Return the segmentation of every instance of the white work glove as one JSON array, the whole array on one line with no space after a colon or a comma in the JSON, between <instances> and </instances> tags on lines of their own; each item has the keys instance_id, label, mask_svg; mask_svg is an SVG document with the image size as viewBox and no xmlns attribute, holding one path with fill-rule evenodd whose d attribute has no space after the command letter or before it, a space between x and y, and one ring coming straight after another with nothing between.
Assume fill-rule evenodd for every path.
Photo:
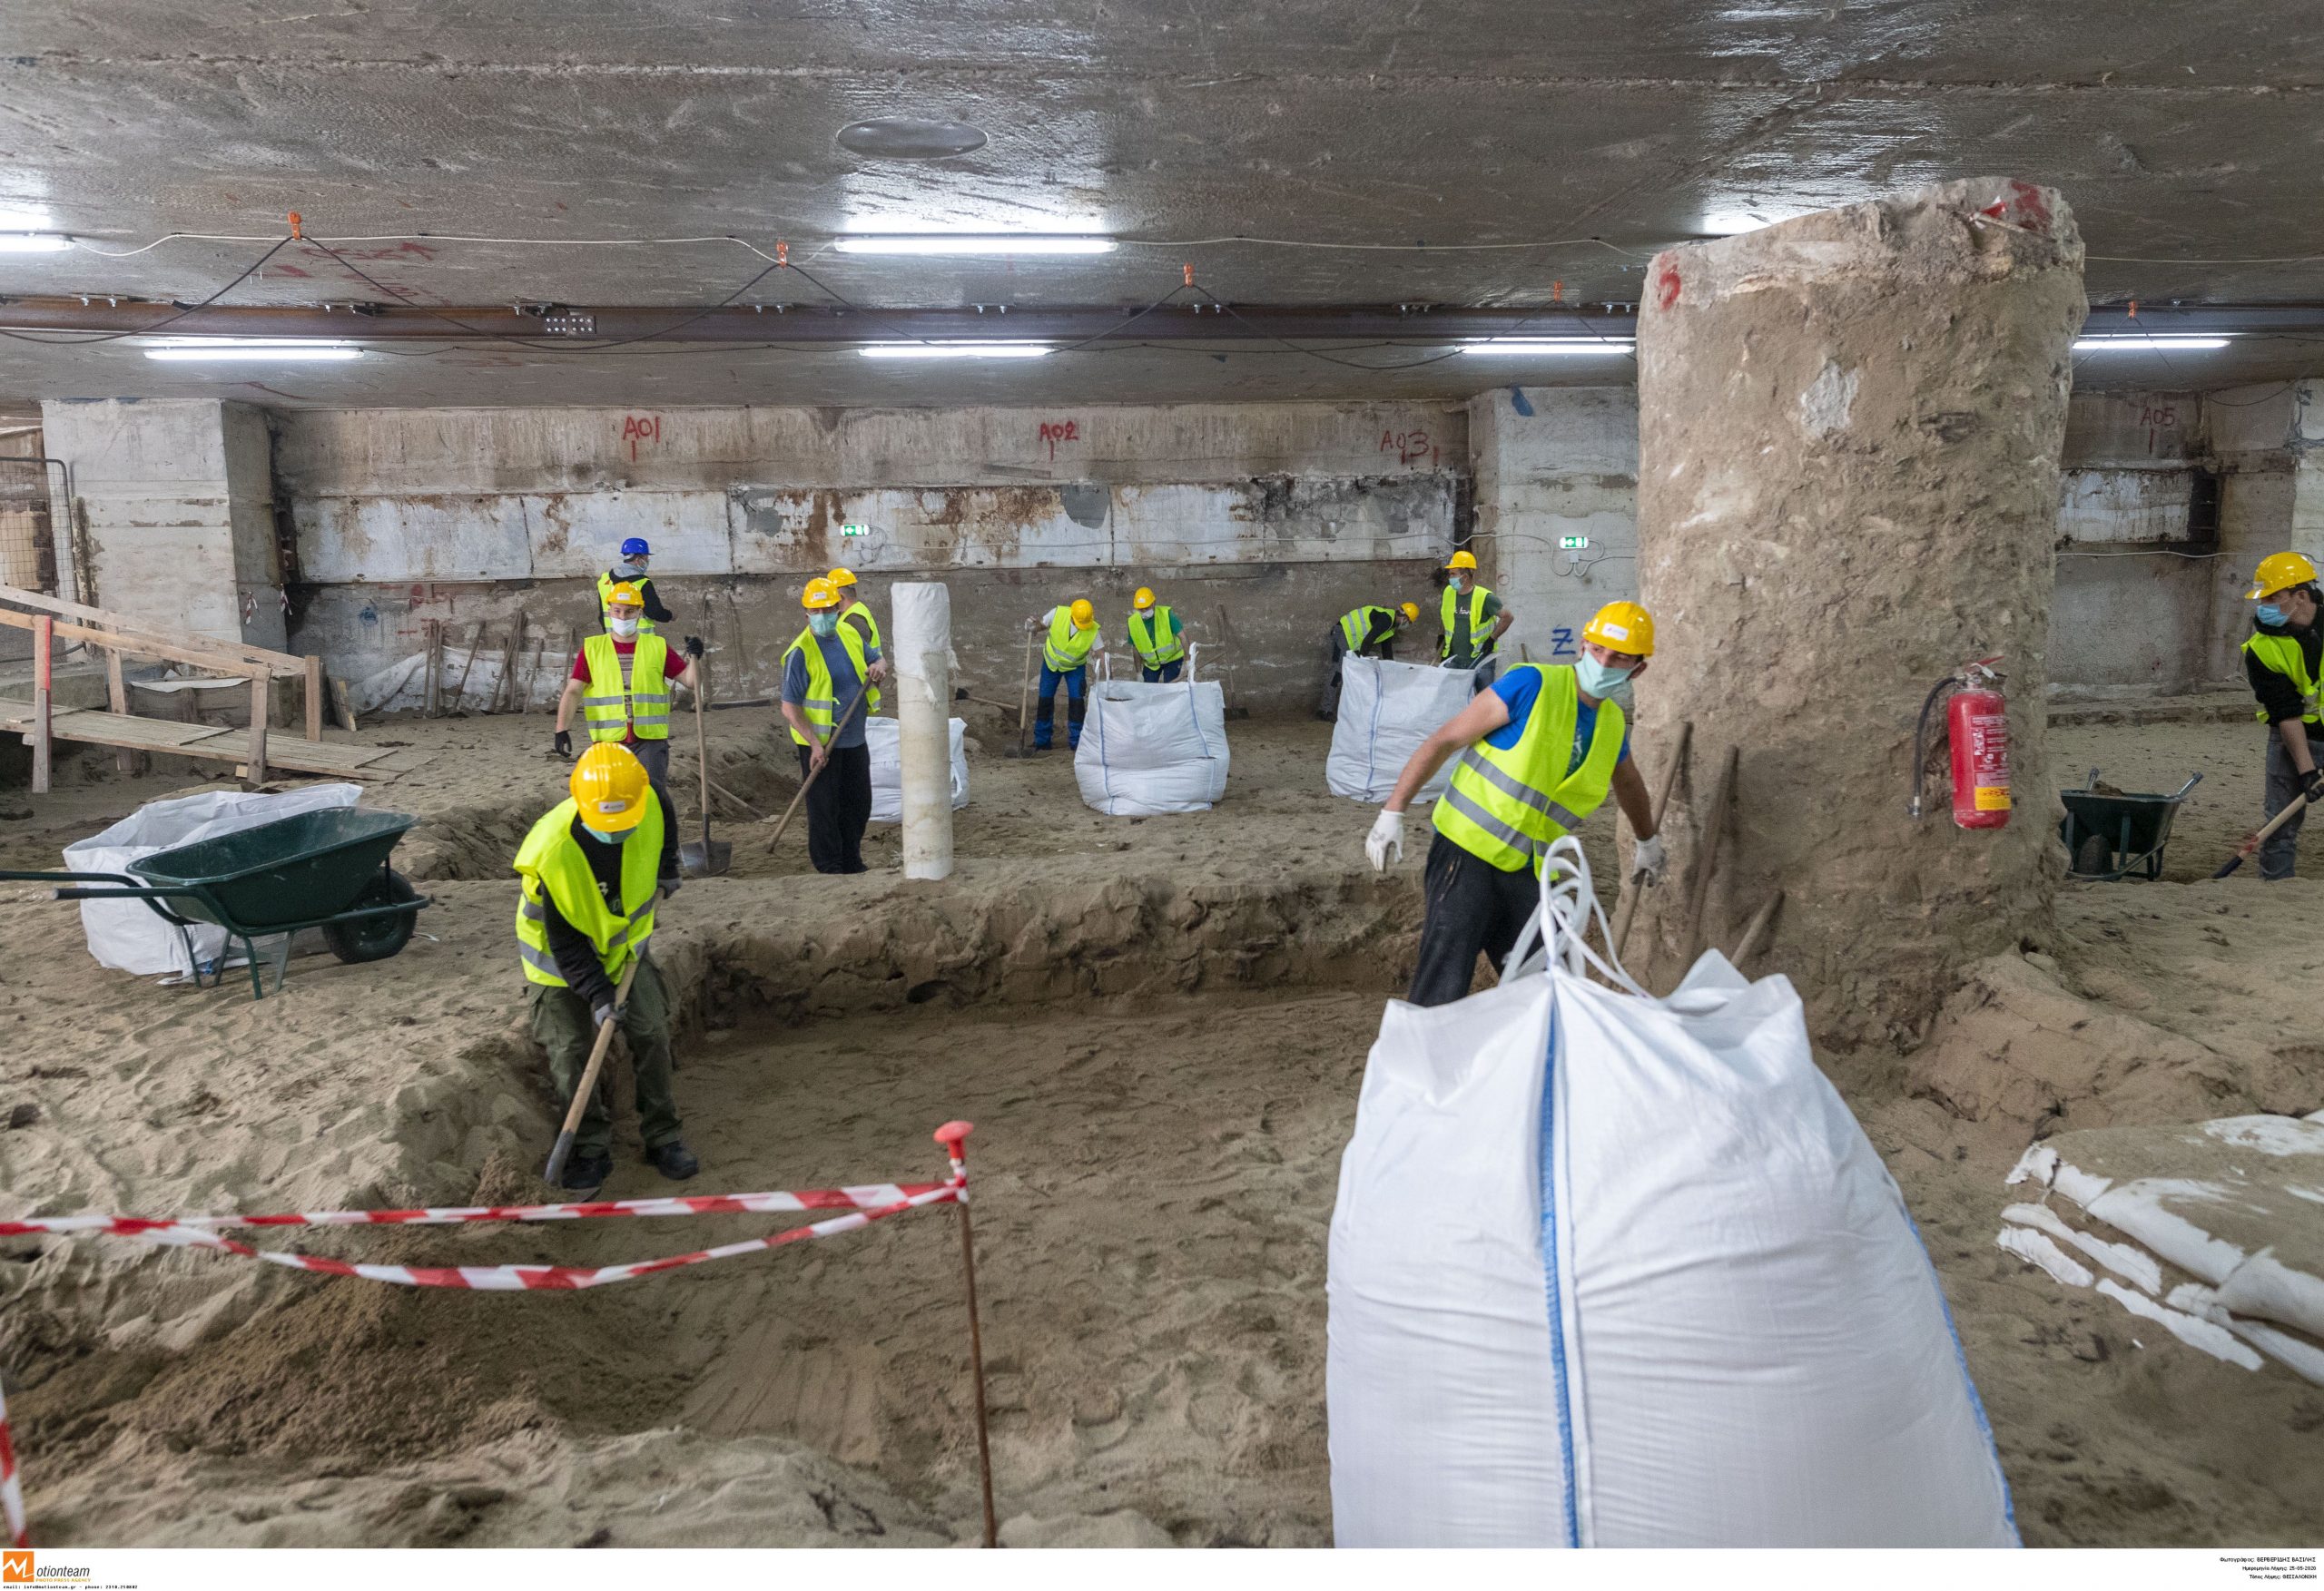
<instances>
[{"instance_id":1,"label":"white work glove","mask_svg":"<svg viewBox=\"0 0 2324 1591\"><path fill-rule=\"evenodd\" d=\"M1659 884L1667 866L1664 844L1658 836L1639 840L1634 847L1631 869L1634 881L1649 888Z\"/></svg>"},{"instance_id":2,"label":"white work glove","mask_svg":"<svg viewBox=\"0 0 2324 1591\"><path fill-rule=\"evenodd\" d=\"M1384 810L1376 819L1365 843L1365 853L1374 870L1384 870L1391 861L1401 861L1403 851L1403 814Z\"/></svg>"}]
</instances>

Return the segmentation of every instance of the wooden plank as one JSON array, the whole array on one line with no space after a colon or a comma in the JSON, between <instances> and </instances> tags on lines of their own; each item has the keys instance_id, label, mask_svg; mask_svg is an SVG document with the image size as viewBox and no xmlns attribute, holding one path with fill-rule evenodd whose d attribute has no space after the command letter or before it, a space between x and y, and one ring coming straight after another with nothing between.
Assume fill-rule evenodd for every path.
<instances>
[{"instance_id":1,"label":"wooden plank","mask_svg":"<svg viewBox=\"0 0 2324 1591\"><path fill-rule=\"evenodd\" d=\"M53 651L54 621L45 614L34 623L34 683L31 790L34 794L46 794L51 788L53 725L51 713Z\"/></svg>"},{"instance_id":2,"label":"wooden plank","mask_svg":"<svg viewBox=\"0 0 2324 1591\"><path fill-rule=\"evenodd\" d=\"M323 693L324 690L321 660L319 655L310 654L305 659L304 693L307 741L321 741L324 710Z\"/></svg>"},{"instance_id":3,"label":"wooden plank","mask_svg":"<svg viewBox=\"0 0 2324 1591\"><path fill-rule=\"evenodd\" d=\"M127 714L129 708L121 653L116 650L106 650L108 702L110 711L117 714ZM123 777L133 776L141 771L139 755L133 751L123 749L116 751L116 771Z\"/></svg>"},{"instance_id":4,"label":"wooden plank","mask_svg":"<svg viewBox=\"0 0 2324 1591\"><path fill-rule=\"evenodd\" d=\"M52 714L52 735L56 739L187 755L218 754L197 746L232 732L215 725L192 724L86 710L70 710ZM31 736L34 716L33 704L21 700L0 700L0 731Z\"/></svg>"},{"instance_id":5,"label":"wooden plank","mask_svg":"<svg viewBox=\"0 0 2324 1591\"><path fill-rule=\"evenodd\" d=\"M85 619L118 632L165 641L186 648L226 653L246 663L263 664L284 673L300 673L305 668L305 658L233 642L226 642L107 610L18 588L0 585L0 602L60 617Z\"/></svg>"},{"instance_id":6,"label":"wooden plank","mask_svg":"<svg viewBox=\"0 0 2324 1591\"><path fill-rule=\"evenodd\" d=\"M267 777L269 721L271 717L271 676L260 675L252 679L251 685L249 746L247 760L250 781L262 784Z\"/></svg>"}]
</instances>

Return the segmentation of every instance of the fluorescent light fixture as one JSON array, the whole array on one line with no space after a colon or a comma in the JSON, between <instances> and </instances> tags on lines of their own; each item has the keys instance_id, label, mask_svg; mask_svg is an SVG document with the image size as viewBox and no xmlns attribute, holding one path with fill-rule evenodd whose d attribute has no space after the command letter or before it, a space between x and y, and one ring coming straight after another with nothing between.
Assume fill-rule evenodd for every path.
<instances>
[{"instance_id":1,"label":"fluorescent light fixture","mask_svg":"<svg viewBox=\"0 0 2324 1591\"><path fill-rule=\"evenodd\" d=\"M1634 350L1634 339L1567 337L1553 339L1494 339L1461 344L1461 352L1472 355L1524 356L1630 355Z\"/></svg>"},{"instance_id":2,"label":"fluorescent light fixture","mask_svg":"<svg viewBox=\"0 0 2324 1591\"><path fill-rule=\"evenodd\" d=\"M2132 334L2102 336L2079 339L2073 343L2073 351L2079 353L2107 351L2173 352L2178 351L2210 351L2226 348L2230 340L2224 337L2152 336Z\"/></svg>"},{"instance_id":3,"label":"fluorescent light fixture","mask_svg":"<svg viewBox=\"0 0 2324 1591\"><path fill-rule=\"evenodd\" d=\"M855 254L920 255L1093 255L1112 252L1118 245L1111 237L1062 234L879 233L841 237L834 244L839 252Z\"/></svg>"},{"instance_id":4,"label":"fluorescent light fixture","mask_svg":"<svg viewBox=\"0 0 2324 1591\"><path fill-rule=\"evenodd\" d=\"M144 349L147 358L168 362L307 362L351 360L364 357L364 349L345 342L294 339L228 339L164 338Z\"/></svg>"},{"instance_id":5,"label":"fluorescent light fixture","mask_svg":"<svg viewBox=\"0 0 2324 1591\"><path fill-rule=\"evenodd\" d=\"M1052 350L1046 343L1020 342L999 342L881 343L861 346L857 351L863 357L876 358L921 359L970 358L1029 358L1046 356Z\"/></svg>"},{"instance_id":6,"label":"fluorescent light fixture","mask_svg":"<svg viewBox=\"0 0 2324 1591\"><path fill-rule=\"evenodd\" d=\"M0 232L0 253L40 253L62 251L73 246L71 238L59 234L24 232Z\"/></svg>"}]
</instances>

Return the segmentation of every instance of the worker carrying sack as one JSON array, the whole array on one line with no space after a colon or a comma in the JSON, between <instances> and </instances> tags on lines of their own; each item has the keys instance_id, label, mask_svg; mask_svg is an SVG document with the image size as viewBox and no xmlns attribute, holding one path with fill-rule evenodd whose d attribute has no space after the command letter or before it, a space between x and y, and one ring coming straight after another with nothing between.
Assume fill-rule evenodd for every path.
<instances>
[{"instance_id":1,"label":"worker carrying sack","mask_svg":"<svg viewBox=\"0 0 2324 1591\"><path fill-rule=\"evenodd\" d=\"M1106 681L1090 685L1085 722L1075 755L1075 771L1082 798L1088 806L1109 815L1146 816L1205 810L1224 795L1229 766L1223 692L1218 683L1189 681L1170 684Z\"/></svg>"},{"instance_id":2,"label":"worker carrying sack","mask_svg":"<svg viewBox=\"0 0 2324 1591\"><path fill-rule=\"evenodd\" d=\"M1388 798L1403 766L1424 740L1470 703L1474 694L1474 670L1424 666L1350 655L1342 661L1342 692L1326 769L1327 786L1333 793L1378 805ZM1442 795L1451 778L1451 761L1419 791L1422 800Z\"/></svg>"},{"instance_id":3,"label":"worker carrying sack","mask_svg":"<svg viewBox=\"0 0 2324 1591\"><path fill-rule=\"evenodd\" d=\"M865 721L872 792L872 822L901 822L902 803L900 745L901 723L893 718L872 717ZM955 810L966 806L969 798L964 721L955 717L948 720L950 805Z\"/></svg>"},{"instance_id":4,"label":"worker carrying sack","mask_svg":"<svg viewBox=\"0 0 2324 1591\"><path fill-rule=\"evenodd\" d=\"M1656 1000L1582 940L1597 905L1579 845L1569 836L1550 849L1542 908L1499 987L1439 1008L1390 1002L1370 1057L1330 1230L1327 1391L1334 1530L1340 1547L2014 1547L2010 1498L1935 1276L1897 1188L1843 1101L1814 1065L1798 997L1783 976L1747 981L1717 951L1705 955L1673 995ZM1587 980L1592 966L1630 993Z\"/></svg>"}]
</instances>

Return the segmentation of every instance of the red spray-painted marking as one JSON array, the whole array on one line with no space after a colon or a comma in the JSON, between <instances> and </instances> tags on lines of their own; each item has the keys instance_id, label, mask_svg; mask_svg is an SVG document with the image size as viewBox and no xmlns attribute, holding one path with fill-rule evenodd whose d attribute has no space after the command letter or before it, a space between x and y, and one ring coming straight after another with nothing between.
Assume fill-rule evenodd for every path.
<instances>
[{"instance_id":1,"label":"red spray-painted marking","mask_svg":"<svg viewBox=\"0 0 2324 1591\"><path fill-rule=\"evenodd\" d=\"M621 439L628 445L632 462L635 462L637 456L637 445L640 440L658 444L661 438L659 416L625 416Z\"/></svg>"},{"instance_id":2,"label":"red spray-painted marking","mask_svg":"<svg viewBox=\"0 0 2324 1591\"><path fill-rule=\"evenodd\" d=\"M1658 308L1668 310L1679 300L1681 290L1681 281L1678 272L1669 264L1659 266L1655 282Z\"/></svg>"},{"instance_id":3,"label":"red spray-painted marking","mask_svg":"<svg viewBox=\"0 0 2324 1591\"><path fill-rule=\"evenodd\" d=\"M1048 447L1051 462L1055 460L1057 443L1061 442L1078 442L1078 420L1069 419L1062 422L1041 422L1039 427L1039 441Z\"/></svg>"}]
</instances>

